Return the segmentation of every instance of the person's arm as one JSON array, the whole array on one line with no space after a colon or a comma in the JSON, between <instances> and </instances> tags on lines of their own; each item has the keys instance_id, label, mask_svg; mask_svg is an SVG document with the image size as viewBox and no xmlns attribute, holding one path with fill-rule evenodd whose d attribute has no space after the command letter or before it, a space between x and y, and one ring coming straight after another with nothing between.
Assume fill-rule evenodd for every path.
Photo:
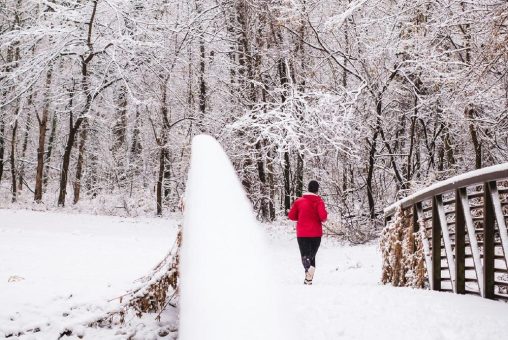
<instances>
[{"instance_id":1,"label":"person's arm","mask_svg":"<svg viewBox=\"0 0 508 340\"><path fill-rule=\"evenodd\" d=\"M292 206L289 212L288 213L288 218L293 221L297 221L298 219L298 201L295 201Z\"/></svg>"},{"instance_id":2,"label":"person's arm","mask_svg":"<svg viewBox=\"0 0 508 340\"><path fill-rule=\"evenodd\" d=\"M321 221L322 222L326 222L327 218L327 214L328 216L324 202L321 199L320 202L318 204L318 214Z\"/></svg>"}]
</instances>

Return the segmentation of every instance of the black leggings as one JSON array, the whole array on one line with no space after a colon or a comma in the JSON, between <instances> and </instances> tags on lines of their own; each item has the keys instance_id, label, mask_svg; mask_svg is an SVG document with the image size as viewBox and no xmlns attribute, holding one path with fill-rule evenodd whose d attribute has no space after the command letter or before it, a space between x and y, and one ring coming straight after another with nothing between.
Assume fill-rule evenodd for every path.
<instances>
[{"instance_id":1,"label":"black leggings","mask_svg":"<svg viewBox=\"0 0 508 340\"><path fill-rule=\"evenodd\" d=\"M306 271L312 266L315 267L315 257L320 245L321 237L297 237L299 247L303 265Z\"/></svg>"}]
</instances>

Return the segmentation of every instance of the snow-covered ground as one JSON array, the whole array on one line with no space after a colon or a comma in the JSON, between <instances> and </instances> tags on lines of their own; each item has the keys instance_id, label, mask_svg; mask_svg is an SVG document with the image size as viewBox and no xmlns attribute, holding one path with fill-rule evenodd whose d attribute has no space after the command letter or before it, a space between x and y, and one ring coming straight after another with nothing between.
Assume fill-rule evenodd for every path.
<instances>
[{"instance_id":1,"label":"snow-covered ground","mask_svg":"<svg viewBox=\"0 0 508 340\"><path fill-rule=\"evenodd\" d=\"M303 286L304 275L303 269L298 261L299 255L295 237L277 229L271 232L271 246L274 262L281 276L277 278L286 293L285 309L296 319L296 325L300 339L327 340L334 339L361 340L368 339L391 340L397 339L428 340L473 340L508 339L508 324L505 319L508 312L508 303L487 300L474 296L460 296L449 293L443 293L407 288L397 288L380 284L381 269L380 256L377 245L355 246L344 246L330 240L324 240L316 259L316 272L312 286Z\"/></svg>"},{"instance_id":2,"label":"snow-covered ground","mask_svg":"<svg viewBox=\"0 0 508 340\"><path fill-rule=\"evenodd\" d=\"M135 323L136 329L95 330L91 329L80 329L76 325L94 320L116 306L119 300L107 301L118 297L134 286L135 280L149 273L156 264L163 259L173 244L176 234L176 222L153 218L137 219L19 210L0 210L0 337L15 332L40 329L37 333L28 333L21 339L56 339L64 329L72 329L77 336L81 334L88 338L110 338L125 339L135 331L142 338L155 337L162 328L175 328L173 317L165 314L159 325L152 317Z\"/></svg>"},{"instance_id":3,"label":"snow-covered ground","mask_svg":"<svg viewBox=\"0 0 508 340\"><path fill-rule=\"evenodd\" d=\"M173 242L176 231L176 222L165 219L137 219L35 212L19 210L0 210L0 338L13 331L41 328L40 332L24 335L19 339L57 339L56 333L69 325L73 327L74 335L81 335L86 339L126 339L135 332L133 339L169 339L175 335L160 331L173 328L177 322L172 313L166 313L159 323L151 314L138 321L133 319L130 328L92 329L75 327L81 322L85 323L112 307L108 300L117 297L133 286L133 281L149 272L167 253ZM292 228L289 224L285 226L264 226L268 241L268 253L276 273L273 279L281 293L279 297L283 310L291 320L292 332L300 340L360 339L485 340L506 338L508 305L471 296L464 296L380 285L380 257L376 245L351 247L326 239L317 255L317 270L312 287L303 285L303 272ZM220 318L220 309L214 312Z\"/></svg>"}]
</instances>

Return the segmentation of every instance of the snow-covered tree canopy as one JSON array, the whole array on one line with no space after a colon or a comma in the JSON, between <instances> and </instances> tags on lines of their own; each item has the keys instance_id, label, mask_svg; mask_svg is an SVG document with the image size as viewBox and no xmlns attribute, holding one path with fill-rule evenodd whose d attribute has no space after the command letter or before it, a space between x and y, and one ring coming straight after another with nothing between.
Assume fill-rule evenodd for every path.
<instances>
[{"instance_id":1,"label":"snow-covered tree canopy","mask_svg":"<svg viewBox=\"0 0 508 340\"><path fill-rule=\"evenodd\" d=\"M374 218L386 204L421 186L458 173L507 160L508 51L507 30L508 4L493 0L465 1L335 0L250 1L112 0L70 1L0 0L0 201L42 202L49 206L94 202L93 206L108 212L133 214L176 209L184 189L191 137L204 132L217 137L229 154L260 218L272 219L286 211L294 198L302 193L309 179L318 179L329 208L343 218L364 216Z\"/></svg>"}]
</instances>

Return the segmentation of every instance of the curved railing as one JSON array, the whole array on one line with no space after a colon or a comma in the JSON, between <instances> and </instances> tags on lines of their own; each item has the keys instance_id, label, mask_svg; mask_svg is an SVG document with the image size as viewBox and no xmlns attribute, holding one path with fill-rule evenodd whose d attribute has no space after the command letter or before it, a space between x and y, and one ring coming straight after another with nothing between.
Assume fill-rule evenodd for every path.
<instances>
[{"instance_id":1,"label":"curved railing","mask_svg":"<svg viewBox=\"0 0 508 340\"><path fill-rule=\"evenodd\" d=\"M413 228L412 232L418 233L423 245L423 250L429 288L438 291L450 291L460 294L477 294L485 298L508 300L508 232L507 228L508 208L508 163L494 166L470 172L435 184L395 203L384 210L385 226L390 225L399 209L411 222L403 227Z\"/></svg>"}]
</instances>

